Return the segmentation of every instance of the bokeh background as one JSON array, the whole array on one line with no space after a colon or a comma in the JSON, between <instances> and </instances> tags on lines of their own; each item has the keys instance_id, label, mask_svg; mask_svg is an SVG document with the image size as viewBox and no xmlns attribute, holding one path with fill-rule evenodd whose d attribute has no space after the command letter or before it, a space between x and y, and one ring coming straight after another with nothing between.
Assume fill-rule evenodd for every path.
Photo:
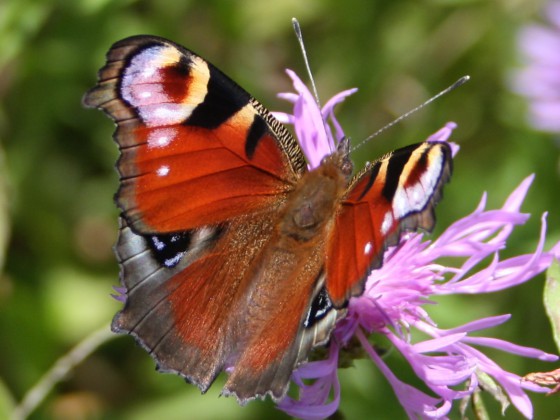
<instances>
[{"instance_id":1,"label":"bokeh background","mask_svg":"<svg viewBox=\"0 0 560 420\"><path fill-rule=\"evenodd\" d=\"M357 142L467 73L472 81L396 126L360 149L354 158L358 166L391 149L422 140L450 120L459 124L452 137L461 145L452 180L438 209L438 231L475 208L484 190L489 193L489 207L499 207L511 191L531 172L537 176L522 210L534 215L525 226L516 230L503 257L533 251L538 237L541 213L549 211L548 247L560 239L559 136L534 131L525 122L526 101L510 92L511 72L523 65L516 44L519 27L539 19L542 2L531 0L345 0L267 1L125 0L4 0L0 2L0 259L4 267L0 277L0 418L8 414L13 406L62 355L93 331L108 323L121 304L108 296L118 281L118 269L111 250L117 231L117 212L112 200L118 181L114 166L118 151L111 138L113 124L99 112L82 108L81 97L92 84L112 42L133 34L154 34L167 37L190 48L217 65L272 110L289 110L288 104L276 98L276 93L292 88L283 70L288 66L305 77L303 63L289 20L294 16L300 19L319 93L323 101L344 88L359 87L359 92L347 100L337 114L347 134ZM218 398L221 378L205 396L176 376L156 374L152 359L128 337L118 336L104 344L52 391L30 418L37 419L231 419L287 418L268 401L239 407L233 399ZM522 286L498 294L442 298L431 313L440 326L449 327L488 315L513 313L513 320L491 332L493 336L556 353L542 304L543 275ZM368 359L342 372L342 413L348 418L394 419L406 417L387 383ZM554 368L550 365L490 352L505 368L520 374ZM533 394L536 419L551 419L560 416L560 399ZM415 383L406 365L394 355L391 363L401 377ZM497 403L487 401L492 417L500 415ZM504 418L522 418L511 407Z\"/></svg>"}]
</instances>

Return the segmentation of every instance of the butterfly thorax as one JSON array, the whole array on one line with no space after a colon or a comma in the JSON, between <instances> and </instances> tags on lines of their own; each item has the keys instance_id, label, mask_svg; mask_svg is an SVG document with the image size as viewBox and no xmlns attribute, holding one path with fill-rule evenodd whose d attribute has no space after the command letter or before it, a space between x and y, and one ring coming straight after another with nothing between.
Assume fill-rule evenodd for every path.
<instances>
[{"instance_id":1,"label":"butterfly thorax","mask_svg":"<svg viewBox=\"0 0 560 420\"><path fill-rule=\"evenodd\" d=\"M279 232L281 237L288 238L300 243L307 243L317 237L325 234L324 230L328 228L328 223L333 217L347 186L349 175L352 171L352 165L345 150L340 150L326 157L316 169L306 173L299 181L293 193L287 203L279 224Z\"/></svg>"}]
</instances>

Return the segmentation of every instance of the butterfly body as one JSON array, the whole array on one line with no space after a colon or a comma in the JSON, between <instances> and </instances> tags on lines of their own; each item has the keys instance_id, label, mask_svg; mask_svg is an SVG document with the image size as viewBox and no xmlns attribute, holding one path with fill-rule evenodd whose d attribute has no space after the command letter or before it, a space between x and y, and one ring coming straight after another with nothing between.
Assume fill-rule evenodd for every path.
<instances>
[{"instance_id":1,"label":"butterfly body","mask_svg":"<svg viewBox=\"0 0 560 420\"><path fill-rule=\"evenodd\" d=\"M155 359L160 371L178 373L205 392L222 370L230 374L222 393L236 396L241 403L267 395L279 400L285 395L292 370L307 357L312 348L326 342L338 319L345 315L349 299L362 293L367 274L382 263L383 250L399 241L401 230L432 229L434 206L451 171L451 151L446 143L422 143L398 150L365 167L353 177L348 140L341 138L337 149L316 168L308 172L302 150L290 133L256 100L209 63L187 49L160 37L136 36L115 43L107 55L107 64L100 71L98 84L85 96L85 105L103 109L118 125L114 136L121 153L117 166L121 184L115 200L123 213L116 252L121 268L121 281L127 290L125 307L113 318L113 331L131 334Z\"/></svg>"}]
</instances>

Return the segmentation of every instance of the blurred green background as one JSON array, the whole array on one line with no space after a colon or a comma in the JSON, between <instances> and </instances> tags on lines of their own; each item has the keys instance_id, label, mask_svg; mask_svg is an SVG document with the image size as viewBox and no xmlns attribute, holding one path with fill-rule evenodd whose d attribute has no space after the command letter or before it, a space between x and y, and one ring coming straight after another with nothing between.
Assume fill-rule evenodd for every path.
<instances>
[{"instance_id":1,"label":"blurred green background","mask_svg":"<svg viewBox=\"0 0 560 420\"><path fill-rule=\"evenodd\" d=\"M80 100L84 92L95 83L97 70L104 62L104 54L113 42L132 34L154 34L167 37L194 50L226 72L272 110L289 110L288 104L276 98L276 92L292 90L283 68L290 67L304 77L304 67L289 19L294 16L300 20L320 96L323 101L343 89L358 86L359 90L336 113L355 143L467 73L473 80L405 121L362 148L355 157L358 166L389 150L424 139L450 119L459 125L452 138L461 145L452 180L438 209L438 232L475 208L484 190L489 192L489 207L500 206L509 193L530 173L538 175L522 209L533 215L527 225L516 230L503 257L532 252L538 238L541 212L549 211L548 247L560 239L559 137L536 132L525 124L525 101L508 91L508 79L521 62L515 43L519 27L538 18L542 2L527 0L396 0L392 1L352 0L216 1L4 0L0 2L0 226L2 273L0 279L0 417L27 391L54 362L88 334L108 323L121 304L108 297L118 280L118 269L111 250L117 231L117 212L112 200L118 181L113 167L118 152L111 138L113 124L99 112L82 108ZM255 402L240 408L233 399L219 398L220 380L205 397L178 377L156 374L152 359L128 337L116 337L94 353L51 392L31 419L230 419L287 418L269 402ZM489 315L513 313L513 320L488 334L555 353L542 302L543 276L524 285L495 295L448 297L430 311L442 328ZM359 361L358 367L342 371L342 411L348 419L361 418L389 419L406 418L387 383L371 361ZM520 374L553 369L551 365L490 352L505 368ZM560 399L534 394L536 419L551 419L560 416ZM395 356L389 362L403 379L414 381L404 363ZM508 409L506 419L522 418L513 408ZM489 401L492 417L500 413L496 403Z\"/></svg>"}]
</instances>

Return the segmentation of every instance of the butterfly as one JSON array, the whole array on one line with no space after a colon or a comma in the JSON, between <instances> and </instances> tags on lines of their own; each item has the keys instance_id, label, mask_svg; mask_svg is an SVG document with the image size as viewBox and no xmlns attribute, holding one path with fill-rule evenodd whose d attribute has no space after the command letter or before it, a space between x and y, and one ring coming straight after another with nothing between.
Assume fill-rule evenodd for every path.
<instances>
[{"instance_id":1,"label":"butterfly","mask_svg":"<svg viewBox=\"0 0 560 420\"><path fill-rule=\"evenodd\" d=\"M312 349L327 342L337 321L345 316L350 298L362 294L366 278L372 270L381 267L384 249L398 243L402 232L420 229L430 231L435 223L434 208L452 171L451 149L446 142L425 142L398 149L354 173L347 139L341 139L337 147L317 168L309 171L301 147L287 129L253 97L215 67L187 49L168 40L152 36L134 36L115 43L108 52L106 65L99 72L97 85L84 96L84 105L104 110L118 125L113 136L121 152L116 166L121 180L115 200L121 212L119 236L115 248L120 267L120 280L126 291L125 307L113 318L112 331L130 334L155 360L159 371L179 374L205 393L222 370L229 374L221 394L235 396L240 403L269 395L275 400L285 397L292 371L306 359Z\"/></svg>"}]
</instances>

